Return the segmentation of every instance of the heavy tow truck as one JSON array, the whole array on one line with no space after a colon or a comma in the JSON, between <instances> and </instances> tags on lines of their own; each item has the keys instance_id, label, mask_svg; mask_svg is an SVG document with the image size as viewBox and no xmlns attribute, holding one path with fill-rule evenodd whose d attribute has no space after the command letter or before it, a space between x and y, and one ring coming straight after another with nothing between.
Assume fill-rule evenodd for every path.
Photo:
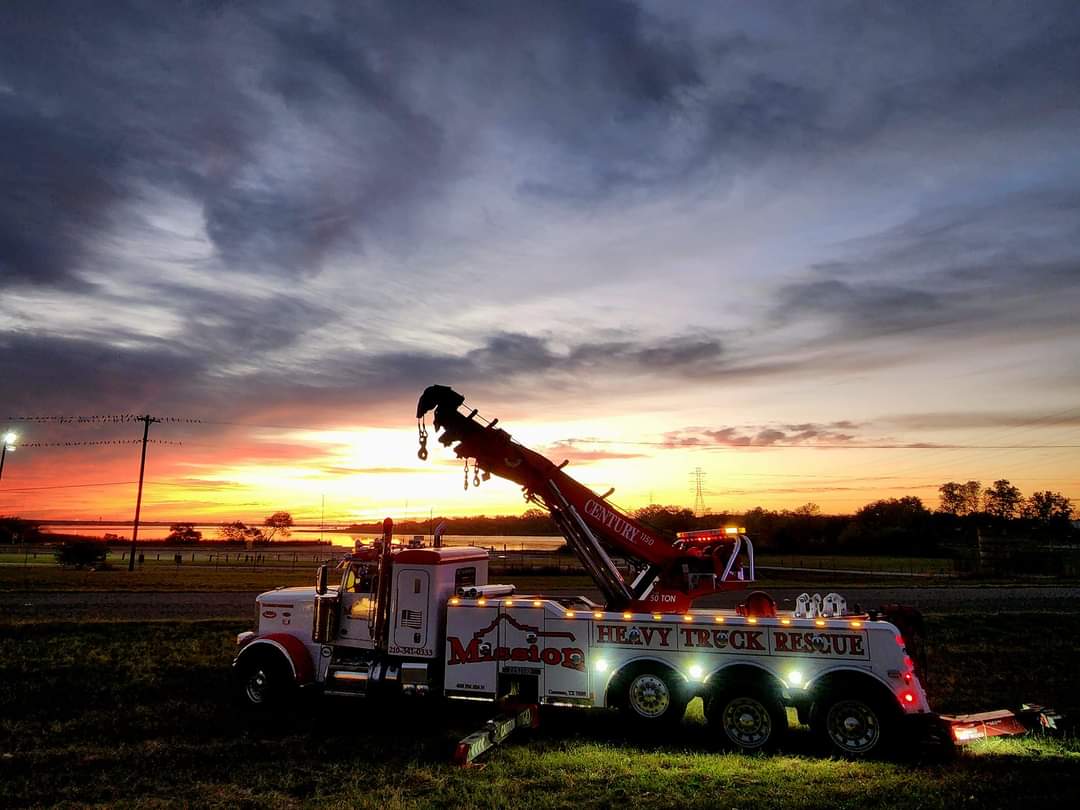
<instances>
[{"instance_id":1,"label":"heavy tow truck","mask_svg":"<svg viewBox=\"0 0 1080 810\"><path fill-rule=\"evenodd\" d=\"M901 740L916 738L946 745L1026 729L1019 716L1009 712L946 719L932 712L920 680L918 616L902 608L853 613L838 594L800 596L794 610L782 612L767 594L756 590L734 609L696 608L695 601L722 591L747 588L755 579L752 540L737 526L667 536L627 514L568 475L564 468L513 440L509 433L464 407L464 396L437 384L425 389L416 408L421 460L428 458L426 417L431 412L439 440L464 460L468 488L470 465L474 487L494 474L520 485L526 499L545 508L602 593L602 604L586 598L517 593L513 585L488 584L488 551L471 547L443 547L437 535L432 548L395 547L388 518L381 541L343 557L331 586L329 566L319 567L315 587L278 589L259 595L257 630L239 634L233 677L240 700L253 707L274 706L299 688L320 688L325 694L355 697L423 695L510 705L509 713L463 743L457 758L466 763L519 725L535 723L541 705L618 709L641 727L657 729L680 722L690 699L702 697L707 720L727 745L747 752L775 748L789 730L789 709L835 754L862 757L896 747Z\"/></svg>"}]
</instances>

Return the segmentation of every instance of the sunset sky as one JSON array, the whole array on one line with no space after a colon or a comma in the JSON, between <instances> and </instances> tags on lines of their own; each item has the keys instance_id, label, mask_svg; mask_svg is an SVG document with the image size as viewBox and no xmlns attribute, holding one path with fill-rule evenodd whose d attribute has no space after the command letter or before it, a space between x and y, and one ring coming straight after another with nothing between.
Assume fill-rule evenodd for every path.
<instances>
[{"instance_id":1,"label":"sunset sky","mask_svg":"<svg viewBox=\"0 0 1080 810\"><path fill-rule=\"evenodd\" d=\"M366 518L522 511L518 488L498 480L464 493L459 462L437 443L427 464L416 459L415 400L429 383L449 384L510 432L625 506L694 503L693 469L705 470L706 505L714 511L819 503L825 512L847 511L875 498L915 494L934 507L941 481L1008 478L1026 493L1049 488L1080 499L1080 5L1070 1L1001 3L345 2L12 3L0 7L0 424L33 445L139 439L140 424L17 422L19 416L143 413L203 421L153 425L149 450L144 515L154 519L253 519L284 508L303 520ZM0 515L129 519L134 509L137 445L22 446L7 454L0 483Z\"/></svg>"}]
</instances>

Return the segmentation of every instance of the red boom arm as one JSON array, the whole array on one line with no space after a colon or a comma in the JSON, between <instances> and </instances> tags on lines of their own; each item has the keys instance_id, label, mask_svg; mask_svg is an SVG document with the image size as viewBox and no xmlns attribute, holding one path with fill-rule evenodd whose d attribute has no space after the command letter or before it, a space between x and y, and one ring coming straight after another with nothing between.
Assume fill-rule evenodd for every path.
<instances>
[{"instance_id":1,"label":"red boom arm","mask_svg":"<svg viewBox=\"0 0 1080 810\"><path fill-rule=\"evenodd\" d=\"M420 458L426 458L426 432L422 420L427 413L434 410L433 426L443 431L438 440L447 447L453 445L458 458L474 458L477 469L521 484L528 498L544 505L607 597L609 606L617 610L635 603L647 603L649 610L684 610L694 598L733 585L741 587L745 581L732 579L734 559L744 538L719 532L699 533L693 540L671 540L624 513L562 471L563 467L514 441L507 432L495 426L498 420L485 424L476 419L477 412L464 413L459 410L465 398L446 386L434 385L425 390L417 406L421 443ZM627 581L604 552L605 548L639 563L640 572L632 581Z\"/></svg>"}]
</instances>

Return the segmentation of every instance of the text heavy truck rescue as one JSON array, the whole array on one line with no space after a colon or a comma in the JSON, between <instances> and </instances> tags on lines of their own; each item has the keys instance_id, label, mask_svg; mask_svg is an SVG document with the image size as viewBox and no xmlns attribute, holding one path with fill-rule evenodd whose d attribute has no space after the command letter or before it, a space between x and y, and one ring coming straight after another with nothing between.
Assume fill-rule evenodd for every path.
<instances>
[{"instance_id":1,"label":"text heavy truck rescue","mask_svg":"<svg viewBox=\"0 0 1080 810\"><path fill-rule=\"evenodd\" d=\"M732 527L667 537L625 514L563 472L564 468L513 441L508 433L462 409L463 397L445 386L430 386L417 406L421 459L427 459L425 417L430 411L441 442L473 465L473 486L495 474L520 484L526 497L547 510L604 595L603 606L584 598L517 594L513 586L488 584L488 553L478 548L395 548L388 518L381 541L344 558L331 585L326 565L319 569L316 587L279 589L258 596L258 631L241 634L233 671L240 699L254 706L273 706L299 687L316 687L333 696L431 695L514 704L520 711L463 742L463 759L470 759L520 723L535 723L538 706L616 707L640 725L659 727L679 722L690 699L702 696L707 720L730 746L749 751L776 747L787 731L789 706L833 752L862 757L913 738L949 742L1024 729L1011 713L973 718L942 718L931 711L908 645L915 642L916 615L899 610L853 614L838 595L801 599L793 612L781 612L767 595L755 591L735 610L693 608L696 599L753 582L753 548L741 529Z\"/></svg>"}]
</instances>

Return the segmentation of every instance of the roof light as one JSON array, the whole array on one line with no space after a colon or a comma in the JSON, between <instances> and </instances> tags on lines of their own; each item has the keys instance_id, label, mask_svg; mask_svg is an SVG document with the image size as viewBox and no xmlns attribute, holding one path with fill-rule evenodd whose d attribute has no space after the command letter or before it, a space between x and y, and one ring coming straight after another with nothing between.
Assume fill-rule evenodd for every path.
<instances>
[{"instance_id":1,"label":"roof light","mask_svg":"<svg viewBox=\"0 0 1080 810\"><path fill-rule=\"evenodd\" d=\"M734 527L725 527L725 534L732 535L738 534L739 532L738 528Z\"/></svg>"}]
</instances>

